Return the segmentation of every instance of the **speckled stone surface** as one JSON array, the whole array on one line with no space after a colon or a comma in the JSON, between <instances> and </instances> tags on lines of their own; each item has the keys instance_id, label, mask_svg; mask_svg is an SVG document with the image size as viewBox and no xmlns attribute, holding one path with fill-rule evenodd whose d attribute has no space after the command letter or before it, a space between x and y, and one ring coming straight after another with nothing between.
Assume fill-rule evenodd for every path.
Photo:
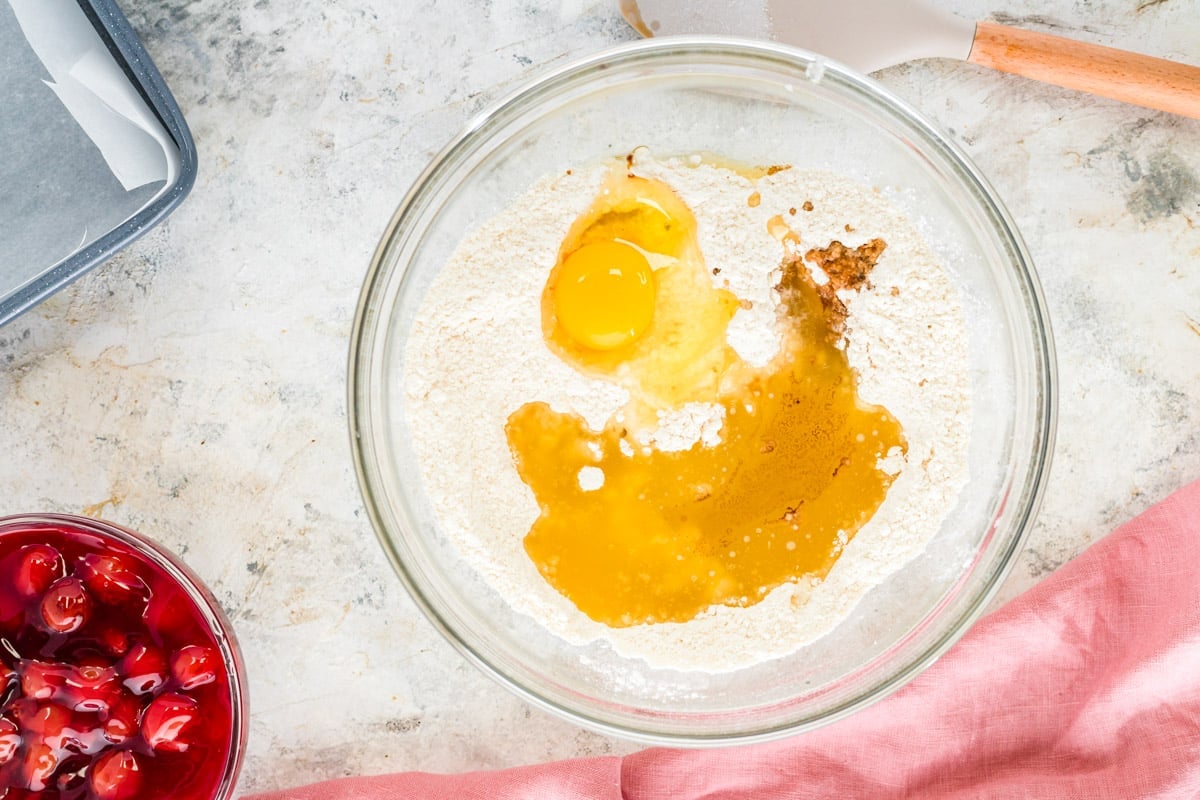
<instances>
[{"instance_id":1,"label":"speckled stone surface","mask_svg":"<svg viewBox=\"0 0 1200 800\"><path fill-rule=\"evenodd\" d=\"M351 319L370 254L399 197L433 154L473 112L543 67L634 37L609 2L510 0L124 0L123 5L176 95L197 139L201 171L193 193L168 222L66 291L0 330L0 512L57 511L103 516L145 532L182 555L211 586L241 635L252 689L251 739L241 787L249 792L356 773L493 768L561 757L628 751L633 746L585 731L526 706L465 663L422 617L386 564L364 514L350 459L346 420L345 368ZM1016 218L1040 270L1056 334L1062 402L1054 464L1039 521L1000 599L1027 588L1109 530L1200 474L1200 124L955 63L926 62L889 69L877 77L953 134L988 175ZM1013 0L1004 5L978 0L946 1L956 11L1200 64L1200 4L1193 0Z\"/></svg>"}]
</instances>

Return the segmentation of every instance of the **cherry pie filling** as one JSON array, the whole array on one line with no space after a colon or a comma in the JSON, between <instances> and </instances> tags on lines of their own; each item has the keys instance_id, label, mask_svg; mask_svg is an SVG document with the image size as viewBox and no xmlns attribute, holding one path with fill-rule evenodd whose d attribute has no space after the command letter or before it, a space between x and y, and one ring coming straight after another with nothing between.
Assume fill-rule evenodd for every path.
<instances>
[{"instance_id":1,"label":"cherry pie filling","mask_svg":"<svg viewBox=\"0 0 1200 800\"><path fill-rule=\"evenodd\" d=\"M31 523L0 530L0 800L21 800L34 797L50 800L210 800L218 792L233 745L234 714L229 672L210 622L192 597L166 570L126 542L61 523Z\"/></svg>"}]
</instances>

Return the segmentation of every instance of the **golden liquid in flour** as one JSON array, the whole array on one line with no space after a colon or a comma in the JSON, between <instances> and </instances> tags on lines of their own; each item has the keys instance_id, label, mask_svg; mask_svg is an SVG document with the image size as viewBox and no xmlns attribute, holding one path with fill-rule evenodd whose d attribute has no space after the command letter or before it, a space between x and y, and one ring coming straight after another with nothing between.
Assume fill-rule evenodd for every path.
<instances>
[{"instance_id":1,"label":"golden liquid in flour","mask_svg":"<svg viewBox=\"0 0 1200 800\"><path fill-rule=\"evenodd\" d=\"M726 342L726 328L741 304L731 292L716 287L697 243L695 216L666 184L613 169L596 200L568 231L542 294L543 330L551 351L586 374L615 382L630 390L631 404L596 432L578 415L558 413L542 402L529 402L510 415L505 429L520 477L533 490L542 512L524 540L525 549L545 579L592 619L615 627L692 619L713 605L750 606L783 583L825 576L848 541L879 508L894 477L877 465L893 448L906 449L901 426L885 408L864 404L857 395L857 381L839 344L840 322L832 286L817 288L800 257L785 258L779 293L780 352L764 368L746 364ZM717 403L725 413L719 444L666 453L639 443L638 428L656 425L657 412L691 402ZM782 241L799 242L791 229L771 232ZM808 259L820 262L831 250L809 251ZM855 252L838 244L837 257L853 259ZM876 258L884 245L876 240L870 253Z\"/></svg>"}]
</instances>

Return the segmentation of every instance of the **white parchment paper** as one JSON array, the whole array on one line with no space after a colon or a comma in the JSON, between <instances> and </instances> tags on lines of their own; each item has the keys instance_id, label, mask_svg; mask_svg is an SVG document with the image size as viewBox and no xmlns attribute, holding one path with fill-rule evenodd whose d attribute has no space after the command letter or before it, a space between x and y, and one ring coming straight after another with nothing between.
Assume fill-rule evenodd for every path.
<instances>
[{"instance_id":1,"label":"white parchment paper","mask_svg":"<svg viewBox=\"0 0 1200 800\"><path fill-rule=\"evenodd\" d=\"M0 0L0 300L10 295L128 219L173 185L181 165L179 150L168 133L111 53L76 0Z\"/></svg>"}]
</instances>

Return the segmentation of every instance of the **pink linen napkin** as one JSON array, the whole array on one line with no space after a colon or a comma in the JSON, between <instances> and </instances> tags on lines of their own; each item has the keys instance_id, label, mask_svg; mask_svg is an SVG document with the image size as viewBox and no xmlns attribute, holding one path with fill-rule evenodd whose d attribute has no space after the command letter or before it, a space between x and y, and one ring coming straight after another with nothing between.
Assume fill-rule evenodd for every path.
<instances>
[{"instance_id":1,"label":"pink linen napkin","mask_svg":"<svg viewBox=\"0 0 1200 800\"><path fill-rule=\"evenodd\" d=\"M573 760L509 770L448 776L419 773L337 780L298 789L256 796L251 800L478 800L595 798L601 800L791 800L853 797L949 800L1023 798L1200 798L1200 482L1196 482L1111 534L1025 594L979 622L946 655L898 693L838 723L779 742L713 751L646 750L627 757Z\"/></svg>"}]
</instances>

